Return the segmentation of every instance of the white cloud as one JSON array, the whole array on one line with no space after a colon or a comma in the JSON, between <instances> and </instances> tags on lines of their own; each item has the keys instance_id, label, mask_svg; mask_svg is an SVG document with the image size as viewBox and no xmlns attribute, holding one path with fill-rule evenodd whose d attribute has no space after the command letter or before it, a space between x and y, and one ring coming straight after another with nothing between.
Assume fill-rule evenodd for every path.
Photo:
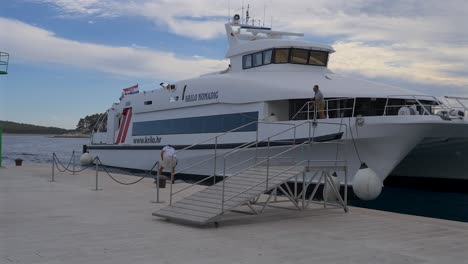
<instances>
[{"instance_id":1,"label":"white cloud","mask_svg":"<svg viewBox=\"0 0 468 264\"><path fill-rule=\"evenodd\" d=\"M339 42L334 44L334 47L337 52L332 56L331 64L331 68L341 72L355 72L372 78L379 77L389 77L397 79L404 79L419 83L430 84L464 86L468 86L468 75L466 75L468 60L468 47L453 47L449 49L428 47L424 48L419 48L407 47L400 45L389 45L373 46L358 42ZM449 73L463 72L464 70L466 74L450 74Z\"/></svg>"},{"instance_id":2,"label":"white cloud","mask_svg":"<svg viewBox=\"0 0 468 264\"><path fill-rule=\"evenodd\" d=\"M335 69L346 72L355 72L366 76L399 78L420 83L467 85L468 55L466 48L468 44L468 31L465 27L468 23L468 2L461 0L440 1L436 0L320 0L297 0L293 1L271 0L250 3L251 15L256 15L255 19L263 19L264 3L266 7L266 19L269 23L272 16L275 29L304 32L309 40L318 37L336 41L336 48L338 52L333 55L332 64ZM143 17L175 34L197 39L210 39L221 36L224 32L222 17L226 17L228 13L228 2L216 0L144 0L122 1L98 0L34 0L55 5L65 14L87 16L132 16ZM240 11L241 1L231 1L231 15Z\"/></svg>"},{"instance_id":3,"label":"white cloud","mask_svg":"<svg viewBox=\"0 0 468 264\"><path fill-rule=\"evenodd\" d=\"M197 58L179 58L174 54L135 46L131 47L98 45L100 44L79 42L58 37L52 32L14 20L0 18L0 30L9 38L0 38L0 47L10 51L11 56L26 62L41 62L62 64L96 70L115 74L138 77L145 77L168 80L185 78L212 71L224 69L228 63L222 60L214 60L201 57Z\"/></svg>"}]
</instances>

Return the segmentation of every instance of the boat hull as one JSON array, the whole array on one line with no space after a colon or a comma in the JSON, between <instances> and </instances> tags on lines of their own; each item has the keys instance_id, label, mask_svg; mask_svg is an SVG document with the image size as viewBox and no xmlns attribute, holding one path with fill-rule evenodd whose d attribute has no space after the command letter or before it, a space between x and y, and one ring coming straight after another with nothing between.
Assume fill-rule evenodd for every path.
<instances>
[{"instance_id":1,"label":"boat hull","mask_svg":"<svg viewBox=\"0 0 468 264\"><path fill-rule=\"evenodd\" d=\"M415 146L419 144L430 130L433 123L427 121L409 124L407 120L397 117L368 117L363 125L357 125L354 118L347 121L348 125L342 130L339 139L329 135L337 135L336 127L327 129L325 124L319 124L316 132L312 132L312 137L322 139L321 142L303 145L293 149L292 141L297 141L297 138L276 138L276 142L288 142L292 144L274 145L272 141L269 147L265 145L265 141L261 142L263 146L238 149L234 154L229 154L238 146L246 142L239 142L235 144L220 144L215 150L215 145L211 144L200 145L195 148L182 151L177 154L178 163L177 172L181 174L204 175L209 176L215 174L221 176L229 176L263 159L283 153L269 162L272 164L293 165L306 160L316 161L325 160L346 160L348 168L348 182L352 183L353 177L360 167L361 162L365 162L368 166L374 170L382 181L387 177ZM144 170L149 170L160 157L160 151L164 145L150 146L108 145L92 145L87 148L94 156L99 156L104 165L116 167ZM311 133L307 127L296 132L299 138L303 139L306 134ZM344 175L340 174L339 178L344 183ZM344 124L343 120L329 120ZM215 164L213 157L218 154Z\"/></svg>"}]
</instances>

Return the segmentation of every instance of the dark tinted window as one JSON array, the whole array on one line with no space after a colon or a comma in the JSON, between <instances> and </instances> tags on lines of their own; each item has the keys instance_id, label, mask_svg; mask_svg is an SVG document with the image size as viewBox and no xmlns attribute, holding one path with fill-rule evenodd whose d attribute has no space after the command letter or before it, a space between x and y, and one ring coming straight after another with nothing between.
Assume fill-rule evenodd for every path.
<instances>
[{"instance_id":1,"label":"dark tinted window","mask_svg":"<svg viewBox=\"0 0 468 264\"><path fill-rule=\"evenodd\" d=\"M132 136L155 135L185 134L208 133L217 133L226 132L258 120L258 112L245 112L247 113L242 113L196 117L174 119L153 121L139 122L133 124L133 129ZM236 131L240 132L257 131L257 124L251 124Z\"/></svg>"},{"instance_id":2,"label":"dark tinted window","mask_svg":"<svg viewBox=\"0 0 468 264\"><path fill-rule=\"evenodd\" d=\"M152 101L146 101L145 100L144 105L152 105Z\"/></svg>"},{"instance_id":3,"label":"dark tinted window","mask_svg":"<svg viewBox=\"0 0 468 264\"><path fill-rule=\"evenodd\" d=\"M307 64L308 56L308 50L298 49L292 49L291 54L291 63L302 64Z\"/></svg>"},{"instance_id":4,"label":"dark tinted window","mask_svg":"<svg viewBox=\"0 0 468 264\"><path fill-rule=\"evenodd\" d=\"M289 49L275 49L275 53L274 60L275 63L288 63L289 61Z\"/></svg>"},{"instance_id":5,"label":"dark tinted window","mask_svg":"<svg viewBox=\"0 0 468 264\"><path fill-rule=\"evenodd\" d=\"M326 66L327 64L328 58L328 54L327 52L317 51L310 51L309 60L309 62L307 62L311 65Z\"/></svg>"}]
</instances>

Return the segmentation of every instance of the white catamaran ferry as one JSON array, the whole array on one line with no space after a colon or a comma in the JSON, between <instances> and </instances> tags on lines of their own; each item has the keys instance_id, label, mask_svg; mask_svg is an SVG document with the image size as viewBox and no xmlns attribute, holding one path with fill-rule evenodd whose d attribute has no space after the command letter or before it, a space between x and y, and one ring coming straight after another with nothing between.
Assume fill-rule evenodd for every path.
<instances>
[{"instance_id":1,"label":"white catamaran ferry","mask_svg":"<svg viewBox=\"0 0 468 264\"><path fill-rule=\"evenodd\" d=\"M226 70L206 74L196 78L178 81L172 84L164 84L162 89L142 92L127 92L120 101L107 110L87 147L91 154L99 157L103 164L116 167L147 170L159 159L161 149L170 143L176 150L179 162L176 173L191 175L229 175L239 168L265 161L265 157L275 157L275 162L297 164L305 160L346 160L351 181L363 162L374 170L382 182L413 149L424 149L424 155L433 155L440 150L455 152L460 144L450 144L449 151L441 141L468 142L468 123L465 116L466 108L461 104L459 110L442 103L438 98L408 90L342 76L334 73L327 68L329 57L334 51L332 46L283 37L304 35L296 33L274 31L269 28L243 24L237 14L233 20L225 25L229 46L226 56L231 62ZM450 169L450 174L440 174L441 170L424 171L424 177L439 177L468 178L465 171L461 165ZM311 99L314 95L312 88L317 84L325 97L325 118L321 119ZM437 164L430 165L443 167L446 161L444 156L440 156ZM420 169L425 166L423 158L413 160ZM468 161L467 153L462 153L462 164ZM403 167L399 173L406 173Z\"/></svg>"}]
</instances>

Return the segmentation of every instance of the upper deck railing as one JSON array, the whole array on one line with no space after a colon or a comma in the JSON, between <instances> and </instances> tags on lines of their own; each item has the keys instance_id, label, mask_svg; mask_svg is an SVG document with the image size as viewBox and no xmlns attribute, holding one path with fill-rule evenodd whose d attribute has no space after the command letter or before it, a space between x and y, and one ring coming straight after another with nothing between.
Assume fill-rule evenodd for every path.
<instances>
[{"instance_id":1,"label":"upper deck railing","mask_svg":"<svg viewBox=\"0 0 468 264\"><path fill-rule=\"evenodd\" d=\"M444 97L459 104L454 106L448 102L445 104L436 97L427 95L390 95L385 98L374 98L373 101L381 100L381 105L379 109L371 109L372 114L367 114L364 109L369 107L366 100L370 98L358 98L354 97L340 98L336 98L325 100L321 103L313 101L306 102L294 115L290 120L310 120L334 118L354 117L359 115L366 116L383 116L406 115L434 115L443 116L453 114L453 110L462 110L466 116L468 112L468 106L462 102L468 98L462 97Z\"/></svg>"}]
</instances>

